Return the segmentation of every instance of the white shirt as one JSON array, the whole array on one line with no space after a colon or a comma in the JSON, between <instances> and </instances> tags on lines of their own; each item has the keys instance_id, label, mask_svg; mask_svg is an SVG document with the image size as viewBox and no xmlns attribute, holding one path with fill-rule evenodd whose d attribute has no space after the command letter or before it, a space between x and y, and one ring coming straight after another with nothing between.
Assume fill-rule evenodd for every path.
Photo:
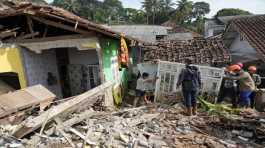
<instances>
[{"instance_id":1,"label":"white shirt","mask_svg":"<svg viewBox=\"0 0 265 148\"><path fill-rule=\"evenodd\" d=\"M143 78L139 78L137 81L136 89L139 90L143 90L143 92L145 88L144 87L144 79Z\"/></svg>"}]
</instances>

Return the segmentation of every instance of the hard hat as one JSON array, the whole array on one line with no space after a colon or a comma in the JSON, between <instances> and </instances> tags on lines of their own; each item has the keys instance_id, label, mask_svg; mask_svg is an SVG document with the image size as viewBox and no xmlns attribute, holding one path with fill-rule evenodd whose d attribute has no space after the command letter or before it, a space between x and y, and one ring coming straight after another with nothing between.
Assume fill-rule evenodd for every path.
<instances>
[{"instance_id":1,"label":"hard hat","mask_svg":"<svg viewBox=\"0 0 265 148\"><path fill-rule=\"evenodd\" d=\"M240 71L241 69L241 67L240 66L236 64L237 65L233 65L229 67L229 71Z\"/></svg>"},{"instance_id":2,"label":"hard hat","mask_svg":"<svg viewBox=\"0 0 265 148\"><path fill-rule=\"evenodd\" d=\"M258 69L254 66L250 66L249 68L248 66L248 71L256 71Z\"/></svg>"},{"instance_id":3,"label":"hard hat","mask_svg":"<svg viewBox=\"0 0 265 148\"><path fill-rule=\"evenodd\" d=\"M240 68L243 68L244 65L242 64L244 63L238 62L236 65L240 66Z\"/></svg>"}]
</instances>

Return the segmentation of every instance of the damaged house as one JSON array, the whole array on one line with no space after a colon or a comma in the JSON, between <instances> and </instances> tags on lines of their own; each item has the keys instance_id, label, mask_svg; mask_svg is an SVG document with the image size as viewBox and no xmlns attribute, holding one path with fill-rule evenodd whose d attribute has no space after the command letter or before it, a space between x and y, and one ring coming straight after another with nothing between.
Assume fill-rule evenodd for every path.
<instances>
[{"instance_id":1,"label":"damaged house","mask_svg":"<svg viewBox=\"0 0 265 148\"><path fill-rule=\"evenodd\" d=\"M253 15L251 16L247 16L234 19L230 21L223 35L223 39L231 54L232 62L240 62L245 63L246 67L250 65L256 65L258 69L258 73L262 75L263 76L265 72L264 62L265 54L265 15Z\"/></svg>"},{"instance_id":2,"label":"damaged house","mask_svg":"<svg viewBox=\"0 0 265 148\"><path fill-rule=\"evenodd\" d=\"M230 62L230 55L222 40L215 38L211 39L197 38L193 38L195 39L184 41L178 41L180 40L172 41L163 41L156 44L145 44L143 47L144 52L144 56L143 60L146 61L150 61L154 60L159 59L163 61L175 62L184 63L186 58L191 58L194 60L193 63L210 66L220 66L225 65L225 64Z\"/></svg>"},{"instance_id":3,"label":"damaged house","mask_svg":"<svg viewBox=\"0 0 265 148\"><path fill-rule=\"evenodd\" d=\"M54 93L59 97L68 97L78 95L107 81L112 81L118 83L126 83L127 79L127 69L119 67L119 51L121 44L121 40L132 41L126 37L123 37L118 33L106 28L88 21L60 8L44 5L37 5L29 3L13 4L7 4L9 5L1 4L0 11L0 61L1 65L0 70L0 79L15 89L26 88L24 87L40 84L44 86Z\"/></svg>"}]
</instances>

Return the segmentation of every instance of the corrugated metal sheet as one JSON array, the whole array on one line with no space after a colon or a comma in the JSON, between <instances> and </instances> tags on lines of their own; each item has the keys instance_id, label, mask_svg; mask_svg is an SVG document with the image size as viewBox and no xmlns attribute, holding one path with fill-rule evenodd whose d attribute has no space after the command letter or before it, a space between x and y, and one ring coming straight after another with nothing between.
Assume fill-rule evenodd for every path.
<instances>
[{"instance_id":1,"label":"corrugated metal sheet","mask_svg":"<svg viewBox=\"0 0 265 148\"><path fill-rule=\"evenodd\" d=\"M121 32L125 34L146 42L156 42L156 36L164 36L168 35L168 30L172 28L168 27L167 27L155 25L117 25L113 26L108 26L113 30L119 32Z\"/></svg>"}]
</instances>

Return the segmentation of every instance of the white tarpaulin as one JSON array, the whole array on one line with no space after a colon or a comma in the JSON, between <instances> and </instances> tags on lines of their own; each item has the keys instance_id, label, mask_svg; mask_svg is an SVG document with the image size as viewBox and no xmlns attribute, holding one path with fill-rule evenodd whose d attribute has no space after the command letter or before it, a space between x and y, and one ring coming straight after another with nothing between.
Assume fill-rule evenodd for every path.
<instances>
[{"instance_id":1,"label":"white tarpaulin","mask_svg":"<svg viewBox=\"0 0 265 148\"><path fill-rule=\"evenodd\" d=\"M176 84L178 80L178 77L182 69L185 65L180 63L161 61L159 61L157 73L157 77L160 78L156 81L155 100L159 102L163 100L164 99L168 99L175 95L176 98L176 92L180 92L180 89L176 90ZM219 68L212 67L206 66L197 66L199 69L201 73L202 85L203 86L202 91L203 92L213 93L218 94L221 84L224 73L223 69Z\"/></svg>"}]
</instances>

